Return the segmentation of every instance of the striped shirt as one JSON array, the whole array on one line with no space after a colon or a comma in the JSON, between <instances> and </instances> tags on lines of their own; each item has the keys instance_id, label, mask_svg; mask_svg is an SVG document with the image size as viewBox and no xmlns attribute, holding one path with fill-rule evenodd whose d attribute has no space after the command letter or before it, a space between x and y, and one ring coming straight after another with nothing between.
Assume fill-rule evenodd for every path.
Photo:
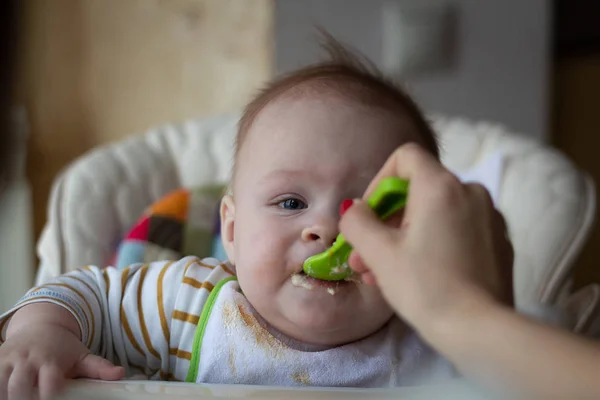
<instances>
[{"instance_id":1,"label":"striped shirt","mask_svg":"<svg viewBox=\"0 0 600 400\"><path fill-rule=\"evenodd\" d=\"M190 364L193 341L200 314L213 287L220 281L235 275L230 265L211 258L201 260L196 257L187 257L175 262L160 261L149 264L134 264L122 270L89 266L58 277L48 283L30 290L11 310L0 316L0 345L5 341L7 322L16 311L26 305L38 302L50 302L66 308L78 322L82 340L92 352L124 367L129 375L142 373L154 379L169 380L184 380Z\"/></svg>"}]
</instances>

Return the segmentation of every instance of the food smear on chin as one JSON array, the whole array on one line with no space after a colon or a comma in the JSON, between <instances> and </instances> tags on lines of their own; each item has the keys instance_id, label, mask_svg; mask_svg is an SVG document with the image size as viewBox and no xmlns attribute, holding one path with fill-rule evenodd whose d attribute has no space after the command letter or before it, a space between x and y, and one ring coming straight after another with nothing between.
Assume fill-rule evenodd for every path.
<instances>
[{"instance_id":1,"label":"food smear on chin","mask_svg":"<svg viewBox=\"0 0 600 400\"><path fill-rule=\"evenodd\" d=\"M352 282L356 282L359 277L355 276L353 280L351 276L341 281L323 281L306 275L302 273L297 273L291 276L291 282L293 286L300 287L309 290L313 290L321 288L326 290L329 295L336 295L340 291L341 287Z\"/></svg>"},{"instance_id":2,"label":"food smear on chin","mask_svg":"<svg viewBox=\"0 0 600 400\"><path fill-rule=\"evenodd\" d=\"M308 290L313 290L314 288L313 284L310 282L306 275L299 274L295 274L291 276L291 284L297 287L301 287Z\"/></svg>"}]
</instances>

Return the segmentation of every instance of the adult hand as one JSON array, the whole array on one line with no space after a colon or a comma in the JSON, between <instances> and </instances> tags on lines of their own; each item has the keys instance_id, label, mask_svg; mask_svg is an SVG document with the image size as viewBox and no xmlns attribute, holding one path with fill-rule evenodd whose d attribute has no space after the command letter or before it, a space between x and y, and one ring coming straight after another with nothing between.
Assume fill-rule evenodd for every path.
<instances>
[{"instance_id":1,"label":"adult hand","mask_svg":"<svg viewBox=\"0 0 600 400\"><path fill-rule=\"evenodd\" d=\"M406 144L394 153L373 181L366 193L367 197L380 179L389 175L410 179L408 201L400 225L383 225L363 202L358 202L347 210L341 220L341 231L355 248L350 260L351 267L362 273L366 283L377 284L396 311L421 334L423 338L457 367L460 372L497 392L503 398L587 398L600 398L600 381L596 378L600 366L600 347L599 343L524 317L501 303L512 301L512 248L506 236L504 220L494 208L488 193L479 185L463 184L430 155L415 144Z\"/></svg>"},{"instance_id":2,"label":"adult hand","mask_svg":"<svg viewBox=\"0 0 600 400\"><path fill-rule=\"evenodd\" d=\"M476 184L463 184L431 155L416 144L406 144L393 153L365 192L366 199L383 177L396 176L410 180L408 200L399 227L381 223L365 202L358 201L344 213L340 223L341 231L355 249L350 259L350 266L356 271L362 273L364 282L379 285L388 302L410 323L419 328L422 323L482 301L494 301L512 302L512 272L513 250L507 237L504 219L496 209L486 189Z\"/></svg>"}]
</instances>

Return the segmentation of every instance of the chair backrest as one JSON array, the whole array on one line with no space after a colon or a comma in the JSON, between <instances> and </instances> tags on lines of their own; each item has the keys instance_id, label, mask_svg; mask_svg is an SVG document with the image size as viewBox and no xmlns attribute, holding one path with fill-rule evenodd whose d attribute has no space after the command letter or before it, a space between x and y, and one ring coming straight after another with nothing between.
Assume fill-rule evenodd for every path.
<instances>
[{"instance_id":1,"label":"chair backrest","mask_svg":"<svg viewBox=\"0 0 600 400\"><path fill-rule=\"evenodd\" d=\"M237 115L187 121L179 125L166 125L118 143L96 149L72 163L55 181L49 205L48 221L38 245L38 251L41 262L38 282L65 271L90 264L101 265L108 260L116 244L149 204L176 188L227 182L230 173ZM497 205L505 215L515 250L515 288L517 304L532 301L550 303L558 301L568 290L573 263L588 235L595 213L594 183L560 153L522 135L514 134L497 125L453 118L433 117L433 124L440 137L443 162L454 171L466 171L498 151L503 155L503 171Z\"/></svg>"}]
</instances>

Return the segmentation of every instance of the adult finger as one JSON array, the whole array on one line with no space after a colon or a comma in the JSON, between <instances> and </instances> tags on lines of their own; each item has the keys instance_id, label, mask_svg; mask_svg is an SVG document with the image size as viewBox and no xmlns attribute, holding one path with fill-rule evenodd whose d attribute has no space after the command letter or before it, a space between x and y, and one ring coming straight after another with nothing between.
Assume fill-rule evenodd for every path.
<instances>
[{"instance_id":1,"label":"adult finger","mask_svg":"<svg viewBox=\"0 0 600 400\"><path fill-rule=\"evenodd\" d=\"M389 262L391 254L396 245L394 238L396 229L387 226L382 223L364 201L355 201L355 203L345 212L340 221L340 229L345 238L351 243L362 259L369 268Z\"/></svg>"},{"instance_id":2,"label":"adult finger","mask_svg":"<svg viewBox=\"0 0 600 400\"><path fill-rule=\"evenodd\" d=\"M510 306L514 306L514 278L513 274L514 260L514 249L511 241L506 222L502 214L497 210L495 210L494 221L494 229L496 233L497 253L498 258L500 261L500 276L503 281L505 289L502 300L506 301Z\"/></svg>"},{"instance_id":3,"label":"adult finger","mask_svg":"<svg viewBox=\"0 0 600 400\"><path fill-rule=\"evenodd\" d=\"M513 273L512 269L514 257L514 251L508 233L506 222L503 216L495 207L489 191L480 184L469 183L466 188L477 201L474 206L480 209L479 215L483 218L489 218L490 225L489 226L492 234L493 250L499 263L498 269L494 274L490 274L490 279L495 277L501 282L495 282L496 294L499 300L514 306L513 283Z\"/></svg>"},{"instance_id":4,"label":"adult finger","mask_svg":"<svg viewBox=\"0 0 600 400\"><path fill-rule=\"evenodd\" d=\"M418 176L426 177L439 175L441 173L448 173L445 169L434 156L422 147L415 143L408 143L399 147L389 158L373 179L365 192L364 198L367 198L375 189L381 179L392 176L396 176L400 178L406 179L412 182Z\"/></svg>"},{"instance_id":5,"label":"adult finger","mask_svg":"<svg viewBox=\"0 0 600 400\"><path fill-rule=\"evenodd\" d=\"M362 274L368 271L368 267L357 252L356 251L352 251L348 259L348 263L351 269L357 273Z\"/></svg>"}]
</instances>

